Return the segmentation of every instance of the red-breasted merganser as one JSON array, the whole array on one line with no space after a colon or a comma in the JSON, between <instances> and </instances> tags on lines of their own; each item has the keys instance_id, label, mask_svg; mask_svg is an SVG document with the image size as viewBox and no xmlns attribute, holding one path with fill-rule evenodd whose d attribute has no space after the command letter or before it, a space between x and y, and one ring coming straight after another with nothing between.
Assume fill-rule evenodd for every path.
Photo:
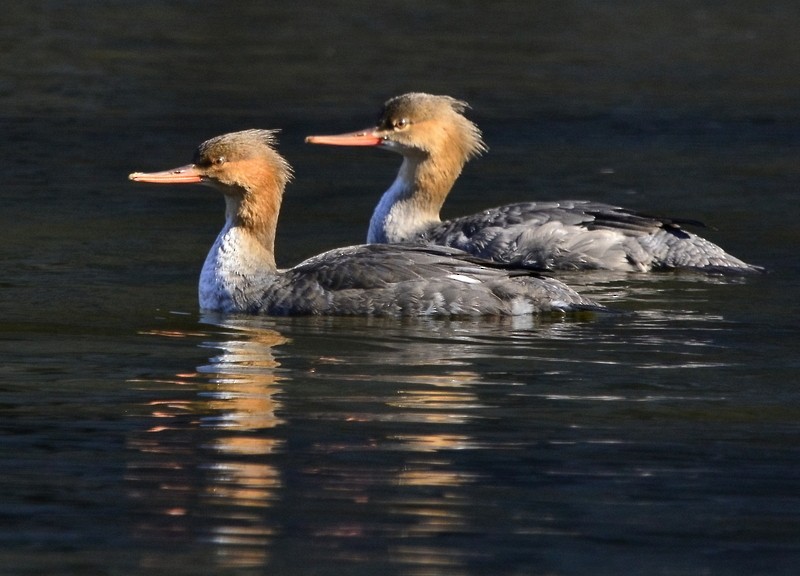
<instances>
[{"instance_id":1,"label":"red-breasted merganser","mask_svg":"<svg viewBox=\"0 0 800 576\"><path fill-rule=\"evenodd\" d=\"M403 159L398 175L380 200L371 218L367 238L370 243L415 243L453 246L484 259L549 270L600 269L643 272L660 269L692 269L719 272L756 272L762 269L735 258L713 243L685 230L680 226L699 222L653 217L615 206L591 201L525 202L487 209L479 213L442 222L439 215L442 205L466 162L473 157L487 150L477 126L463 115L468 103L450 97L418 93L410 93L392 98L385 103L377 126L362 131L330 136L308 136L308 143L353 146L376 146L399 153Z\"/></svg>"},{"instance_id":2,"label":"red-breasted merganser","mask_svg":"<svg viewBox=\"0 0 800 576\"><path fill-rule=\"evenodd\" d=\"M557 280L540 277L528 271L493 265L484 265L473 256L449 247L397 245L361 245L332 250L311 258L287 270L277 270L274 249L276 227L284 189L293 174L289 165L275 150L275 130L246 130L212 138L198 147L192 164L161 172L130 174L129 179L139 182L207 184L223 192L226 204L226 221L205 261L199 283L199 304L203 310L281 315L321 315L452 316L513 315L601 308Z\"/></svg>"}]
</instances>

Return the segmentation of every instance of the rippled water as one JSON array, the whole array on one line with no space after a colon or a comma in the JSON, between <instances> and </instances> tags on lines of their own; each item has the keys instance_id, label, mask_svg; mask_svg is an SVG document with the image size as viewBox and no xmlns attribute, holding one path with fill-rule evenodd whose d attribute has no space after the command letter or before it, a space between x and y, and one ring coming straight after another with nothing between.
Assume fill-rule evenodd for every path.
<instances>
[{"instance_id":1,"label":"rippled water","mask_svg":"<svg viewBox=\"0 0 800 576\"><path fill-rule=\"evenodd\" d=\"M793 3L598 3L577 1L550 4L514 2L330 3L29 2L7 7L0 28L0 96L5 177L0 330L0 574L401 574L424 575L519 574L794 574L800 558L800 408L798 399L800 262L796 256L800 81L799 10ZM566 274L565 281L615 308L617 313L573 320L489 319L466 321L224 317L197 313L197 271L222 220L222 202L207 189L135 186L125 181L129 171L167 168L187 162L196 143L222 132L250 127L283 128L280 148L297 170L285 200L278 240L278 262L285 266L324 249L362 241L371 208L398 168L398 157L378 152L304 146L304 135L367 127L384 98L413 88L467 98L492 150L468 166L445 210L453 215L523 198L588 198L708 221L704 234L743 258L771 269L764 277L726 278L697 275Z\"/></svg>"}]
</instances>

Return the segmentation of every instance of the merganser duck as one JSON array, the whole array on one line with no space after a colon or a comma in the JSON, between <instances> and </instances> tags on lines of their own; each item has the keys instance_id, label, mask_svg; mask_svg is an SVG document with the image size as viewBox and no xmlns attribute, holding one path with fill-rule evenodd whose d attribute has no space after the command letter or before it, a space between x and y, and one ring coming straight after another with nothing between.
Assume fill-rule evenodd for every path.
<instances>
[{"instance_id":1,"label":"merganser duck","mask_svg":"<svg viewBox=\"0 0 800 576\"><path fill-rule=\"evenodd\" d=\"M764 270L730 255L717 245L684 229L681 225L703 225L695 221L653 217L615 206L591 201L525 202L487 209L479 213L441 222L440 209L466 162L487 150L478 127L463 115L468 103L450 97L420 93L408 93L390 99L384 105L377 126L356 132L329 136L308 136L307 143L354 146L375 146L400 153L403 159L398 175L380 200L371 218L367 238L370 243L421 243L456 247L481 258L547 270L597 269L644 272L661 269L693 269L717 272L755 272Z\"/></svg>"},{"instance_id":2,"label":"merganser duck","mask_svg":"<svg viewBox=\"0 0 800 576\"><path fill-rule=\"evenodd\" d=\"M540 277L528 271L493 265L483 265L475 258L454 248L395 245L365 245L346 247L322 253L286 270L277 270L274 249L277 222L284 189L292 175L291 167L275 149L275 131L253 129L221 135L202 143L195 153L192 164L161 172L129 174L132 181L159 183L192 183L210 185L223 193L226 205L225 223L206 259L200 276L199 299L201 308L210 311L279 315L475 316L484 315L514 315L602 308L557 280Z\"/></svg>"}]
</instances>

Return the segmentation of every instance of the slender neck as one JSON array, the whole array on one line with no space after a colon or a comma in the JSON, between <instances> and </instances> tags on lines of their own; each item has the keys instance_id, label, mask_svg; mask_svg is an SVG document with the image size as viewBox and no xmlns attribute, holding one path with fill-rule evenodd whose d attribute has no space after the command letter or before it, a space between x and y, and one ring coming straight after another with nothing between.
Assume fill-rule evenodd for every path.
<instances>
[{"instance_id":1,"label":"slender neck","mask_svg":"<svg viewBox=\"0 0 800 576\"><path fill-rule=\"evenodd\" d=\"M231 230L245 242L250 252L259 254L260 258L259 268L276 269L276 263L274 255L277 224L281 201L281 195L254 194L247 192L242 199L225 195L226 207L226 221L225 228Z\"/></svg>"},{"instance_id":2,"label":"slender neck","mask_svg":"<svg viewBox=\"0 0 800 576\"><path fill-rule=\"evenodd\" d=\"M201 273L199 287L200 305L202 309L228 311L249 311L259 303L265 288L278 273L274 253L275 235L281 194L254 194L246 189L237 188L225 192L226 218L225 224L208 254Z\"/></svg>"},{"instance_id":3,"label":"slender neck","mask_svg":"<svg viewBox=\"0 0 800 576\"><path fill-rule=\"evenodd\" d=\"M464 161L442 162L443 158L434 159L431 155L419 156L404 155L403 161L397 176L393 183L381 198L371 218L367 239L368 243L395 243L413 240L416 235L428 227L441 221L439 214L446 198L463 167Z\"/></svg>"}]
</instances>

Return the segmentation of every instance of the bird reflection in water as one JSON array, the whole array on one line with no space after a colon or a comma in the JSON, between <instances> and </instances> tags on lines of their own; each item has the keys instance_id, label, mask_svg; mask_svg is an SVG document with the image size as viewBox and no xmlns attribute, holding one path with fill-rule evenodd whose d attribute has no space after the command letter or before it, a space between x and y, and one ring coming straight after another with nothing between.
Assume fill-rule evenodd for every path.
<instances>
[{"instance_id":1,"label":"bird reflection in water","mask_svg":"<svg viewBox=\"0 0 800 576\"><path fill-rule=\"evenodd\" d=\"M214 563L223 567L263 566L268 560L269 544L275 530L265 518L282 484L277 468L269 462L269 456L279 450L282 441L275 432L283 422L276 414L279 404L275 397L282 379L276 372L279 365L272 352L272 348L288 341L276 331L239 325L232 321L221 327L224 332L150 331L145 335L163 338L198 338L201 348L215 348L220 351L194 372L176 374L174 380L167 382L139 381L148 386L156 385L160 396L149 403L151 423L146 432L130 440L130 447L139 452L131 462L127 479L141 516L136 536L181 544L209 542L213 544Z\"/></svg>"},{"instance_id":2,"label":"bird reflection in water","mask_svg":"<svg viewBox=\"0 0 800 576\"><path fill-rule=\"evenodd\" d=\"M471 531L475 502L471 495L484 479L482 472L469 464L468 453L483 449L470 432L479 427L487 407L481 395L482 379L473 364L487 352L493 326L486 322L417 322L400 326L372 320L369 332L347 334L349 346L338 356L319 357L311 363L307 376L316 382L315 411L304 415L329 431L309 441L300 478L305 479L303 507L295 512L299 517L308 516L316 549L323 555L345 563L363 560L366 546L376 550L376 559L402 566L405 573L423 573L433 565L454 574L464 570L469 559L447 539ZM505 334L512 324L505 320L502 325ZM320 515L320 510L335 510L339 513Z\"/></svg>"},{"instance_id":3,"label":"bird reflection in water","mask_svg":"<svg viewBox=\"0 0 800 576\"><path fill-rule=\"evenodd\" d=\"M573 324L517 325L513 320L399 323L379 320L310 318L306 319L229 321L208 334L151 333L158 338L195 338L199 347L220 350L193 373L177 375L167 382L140 381L154 390L144 431L130 442L136 453L131 459L129 479L140 516L139 529L144 537L190 549L191 553L222 568L263 570L267 566L277 574L290 563L294 571L325 565L351 566L366 559L401 566L411 574L431 566L446 567L449 574L463 574L478 551L457 546L452 538L476 539L475 530L493 518L480 500L481 486L492 479L475 455L494 448L487 438L497 417L496 389L476 367L497 353L496 341L520 329L526 356L536 351L536 338L554 339ZM281 367L273 353L288 340L270 327L291 335L292 346L280 349Z\"/></svg>"}]
</instances>

